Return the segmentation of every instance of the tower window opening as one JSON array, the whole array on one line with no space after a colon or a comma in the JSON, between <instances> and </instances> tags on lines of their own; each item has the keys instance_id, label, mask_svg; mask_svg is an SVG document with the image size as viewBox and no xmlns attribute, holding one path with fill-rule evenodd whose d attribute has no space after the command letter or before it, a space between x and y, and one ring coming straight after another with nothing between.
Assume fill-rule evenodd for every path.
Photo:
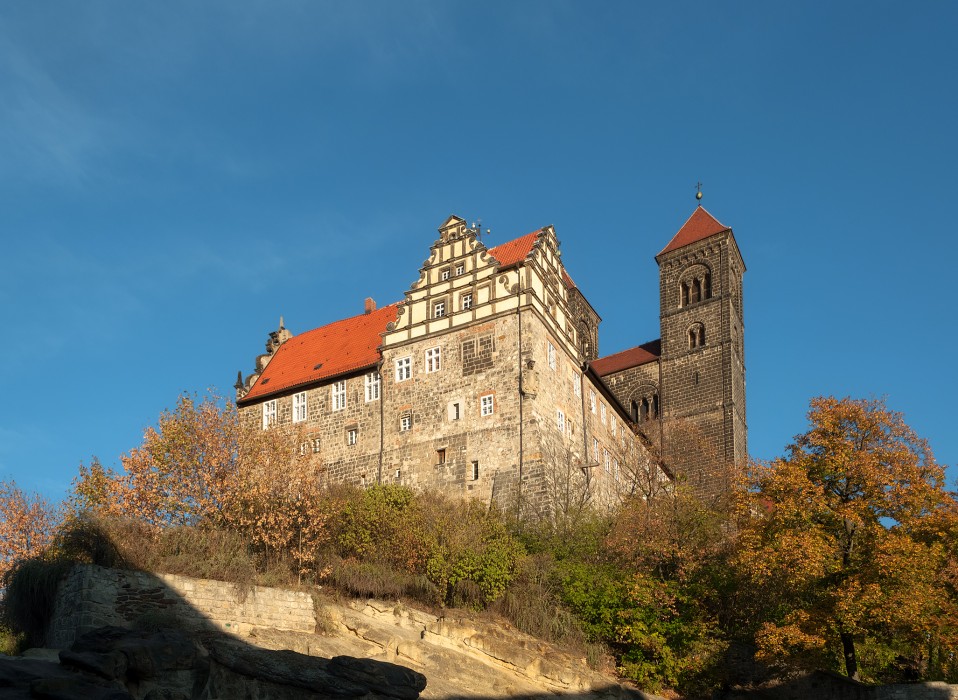
<instances>
[{"instance_id":1,"label":"tower window opening","mask_svg":"<svg viewBox=\"0 0 958 700\"><path fill-rule=\"evenodd\" d=\"M695 278L692 283L691 296L691 302L693 303L701 301L702 297L702 283L699 278Z\"/></svg>"},{"instance_id":2,"label":"tower window opening","mask_svg":"<svg viewBox=\"0 0 958 700\"><path fill-rule=\"evenodd\" d=\"M709 273L704 274L703 294L703 298L707 299L711 298L712 294L711 283L711 277Z\"/></svg>"},{"instance_id":3,"label":"tower window opening","mask_svg":"<svg viewBox=\"0 0 958 700\"><path fill-rule=\"evenodd\" d=\"M633 422L639 422L639 409L638 402L632 399L630 407L630 417Z\"/></svg>"},{"instance_id":4,"label":"tower window opening","mask_svg":"<svg viewBox=\"0 0 958 700\"><path fill-rule=\"evenodd\" d=\"M684 282L681 285L681 297L680 306L687 306L690 302L690 291L688 283Z\"/></svg>"}]
</instances>

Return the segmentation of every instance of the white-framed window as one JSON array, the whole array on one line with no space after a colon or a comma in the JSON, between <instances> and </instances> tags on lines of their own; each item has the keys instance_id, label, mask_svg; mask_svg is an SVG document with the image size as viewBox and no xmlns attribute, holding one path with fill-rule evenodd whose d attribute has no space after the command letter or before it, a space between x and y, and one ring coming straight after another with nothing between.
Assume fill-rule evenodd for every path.
<instances>
[{"instance_id":1,"label":"white-framed window","mask_svg":"<svg viewBox=\"0 0 958 700\"><path fill-rule=\"evenodd\" d=\"M592 413L595 414L596 412L596 396L595 391L590 389L590 408Z\"/></svg>"},{"instance_id":2,"label":"white-framed window","mask_svg":"<svg viewBox=\"0 0 958 700\"><path fill-rule=\"evenodd\" d=\"M400 420L400 432L410 431L412 424L412 417L408 415L403 415Z\"/></svg>"},{"instance_id":3,"label":"white-framed window","mask_svg":"<svg viewBox=\"0 0 958 700\"><path fill-rule=\"evenodd\" d=\"M488 394L480 397L480 410L481 416L488 416L494 413L494 394Z\"/></svg>"},{"instance_id":4,"label":"white-framed window","mask_svg":"<svg viewBox=\"0 0 958 700\"><path fill-rule=\"evenodd\" d=\"M366 374L364 382L365 386L365 401L369 402L377 400L380 398L380 392L381 378L379 373L375 371Z\"/></svg>"},{"instance_id":5,"label":"white-framed window","mask_svg":"<svg viewBox=\"0 0 958 700\"><path fill-rule=\"evenodd\" d=\"M411 377L411 357L403 357L395 360L395 381L398 383L407 380Z\"/></svg>"},{"instance_id":6,"label":"white-framed window","mask_svg":"<svg viewBox=\"0 0 958 700\"><path fill-rule=\"evenodd\" d=\"M262 424L264 430L269 428L272 425L276 423L277 415L277 405L275 399L263 403Z\"/></svg>"},{"instance_id":7,"label":"white-framed window","mask_svg":"<svg viewBox=\"0 0 958 700\"><path fill-rule=\"evenodd\" d=\"M455 272L456 276L462 275L464 272L464 264L461 263L456 265Z\"/></svg>"},{"instance_id":8,"label":"white-framed window","mask_svg":"<svg viewBox=\"0 0 958 700\"><path fill-rule=\"evenodd\" d=\"M333 383L331 389L331 400L332 410L336 411L344 409L346 405L346 383L344 379Z\"/></svg>"},{"instance_id":9,"label":"white-framed window","mask_svg":"<svg viewBox=\"0 0 958 700\"><path fill-rule=\"evenodd\" d=\"M304 391L293 395L292 406L293 406L292 417L292 422L301 422L307 420L307 393Z\"/></svg>"},{"instance_id":10,"label":"white-framed window","mask_svg":"<svg viewBox=\"0 0 958 700\"><path fill-rule=\"evenodd\" d=\"M614 480L617 482L619 481L619 464L617 459L613 457L612 464L612 471Z\"/></svg>"},{"instance_id":11,"label":"white-framed window","mask_svg":"<svg viewBox=\"0 0 958 700\"><path fill-rule=\"evenodd\" d=\"M608 450L604 449L604 461L605 471L610 474L611 471L611 456Z\"/></svg>"},{"instance_id":12,"label":"white-framed window","mask_svg":"<svg viewBox=\"0 0 958 700\"><path fill-rule=\"evenodd\" d=\"M450 271L447 267L447 269L443 269L441 272L441 280L444 281L448 280L450 277Z\"/></svg>"},{"instance_id":13,"label":"white-framed window","mask_svg":"<svg viewBox=\"0 0 958 700\"><path fill-rule=\"evenodd\" d=\"M556 370L556 349L554 345L550 342L548 342L548 363L550 368L554 371Z\"/></svg>"},{"instance_id":14,"label":"white-framed window","mask_svg":"<svg viewBox=\"0 0 958 700\"><path fill-rule=\"evenodd\" d=\"M352 446L356 445L358 440L358 429L352 428L347 431L347 445Z\"/></svg>"},{"instance_id":15,"label":"white-framed window","mask_svg":"<svg viewBox=\"0 0 958 700\"><path fill-rule=\"evenodd\" d=\"M425 358L426 373L433 373L439 371L441 368L441 351L440 347L426 349Z\"/></svg>"},{"instance_id":16,"label":"white-framed window","mask_svg":"<svg viewBox=\"0 0 958 700\"><path fill-rule=\"evenodd\" d=\"M560 409L557 409L556 416L557 423L557 427L560 433L565 433L565 424L566 424L564 412Z\"/></svg>"},{"instance_id":17,"label":"white-framed window","mask_svg":"<svg viewBox=\"0 0 958 700\"><path fill-rule=\"evenodd\" d=\"M438 301L434 303L433 312L434 310L433 317L436 318L440 318L445 316L445 301Z\"/></svg>"},{"instance_id":18,"label":"white-framed window","mask_svg":"<svg viewBox=\"0 0 958 700\"><path fill-rule=\"evenodd\" d=\"M599 456L599 444L597 438L593 438L592 445L593 461L598 464Z\"/></svg>"},{"instance_id":19,"label":"white-framed window","mask_svg":"<svg viewBox=\"0 0 958 700\"><path fill-rule=\"evenodd\" d=\"M601 422L606 425L607 419L607 411L606 406L603 402L600 406L600 410Z\"/></svg>"},{"instance_id":20,"label":"white-framed window","mask_svg":"<svg viewBox=\"0 0 958 700\"><path fill-rule=\"evenodd\" d=\"M470 293L464 293L461 297L461 306L462 310L468 310L472 308L473 299L473 295Z\"/></svg>"},{"instance_id":21,"label":"white-framed window","mask_svg":"<svg viewBox=\"0 0 958 700\"><path fill-rule=\"evenodd\" d=\"M613 413L610 418L610 427L612 436L616 438L617 432L617 418Z\"/></svg>"},{"instance_id":22,"label":"white-framed window","mask_svg":"<svg viewBox=\"0 0 958 700\"><path fill-rule=\"evenodd\" d=\"M321 445L320 438L316 437L312 439L312 453L319 453L321 449Z\"/></svg>"},{"instance_id":23,"label":"white-framed window","mask_svg":"<svg viewBox=\"0 0 958 700\"><path fill-rule=\"evenodd\" d=\"M456 421L460 420L461 416L461 407L459 402L452 402L449 406L448 415L449 421Z\"/></svg>"},{"instance_id":24,"label":"white-framed window","mask_svg":"<svg viewBox=\"0 0 958 700\"><path fill-rule=\"evenodd\" d=\"M581 382L578 373L574 367L570 367L570 381L572 385L574 395L577 397L581 397Z\"/></svg>"}]
</instances>

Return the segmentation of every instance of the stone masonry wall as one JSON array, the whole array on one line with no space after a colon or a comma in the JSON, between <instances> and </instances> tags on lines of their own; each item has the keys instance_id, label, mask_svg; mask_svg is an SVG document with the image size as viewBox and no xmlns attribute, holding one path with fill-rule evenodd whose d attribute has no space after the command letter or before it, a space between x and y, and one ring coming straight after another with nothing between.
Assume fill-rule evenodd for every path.
<instances>
[{"instance_id":1,"label":"stone masonry wall","mask_svg":"<svg viewBox=\"0 0 958 700\"><path fill-rule=\"evenodd\" d=\"M148 620L150 616L175 616L179 623L194 629L210 628L246 635L253 626L307 633L315 632L316 619L311 596L301 592L255 586L241 587L228 583L173 575L109 569L91 565L77 565L59 587L46 645L55 648L68 648L79 635L102 626L111 625L127 627L139 620Z\"/></svg>"}]
</instances>

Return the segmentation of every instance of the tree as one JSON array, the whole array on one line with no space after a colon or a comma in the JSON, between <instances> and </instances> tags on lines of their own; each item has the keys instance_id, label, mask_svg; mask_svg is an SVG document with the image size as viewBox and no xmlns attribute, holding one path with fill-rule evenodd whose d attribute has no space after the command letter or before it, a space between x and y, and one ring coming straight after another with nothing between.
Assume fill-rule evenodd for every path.
<instances>
[{"instance_id":1,"label":"tree","mask_svg":"<svg viewBox=\"0 0 958 700\"><path fill-rule=\"evenodd\" d=\"M17 561L39 556L49 545L60 521L60 513L58 508L53 506L44 498L36 493L30 494L25 493L13 482L0 481L0 581Z\"/></svg>"},{"instance_id":2,"label":"tree","mask_svg":"<svg viewBox=\"0 0 958 700\"><path fill-rule=\"evenodd\" d=\"M905 423L901 414L888 409L883 401L824 398L812 399L809 415L810 429L796 438L786 457L752 467L748 497L744 500L738 559L751 600L755 602L756 641L761 655L768 659L822 663L832 658L842 658L847 675L858 680L862 675L860 649L869 648L868 678L876 678L897 654L920 656L932 645L956 650L954 635L940 621L955 620L954 590L941 585L949 564L949 529L955 509L954 497L944 489L944 473L927 444Z\"/></svg>"}]
</instances>

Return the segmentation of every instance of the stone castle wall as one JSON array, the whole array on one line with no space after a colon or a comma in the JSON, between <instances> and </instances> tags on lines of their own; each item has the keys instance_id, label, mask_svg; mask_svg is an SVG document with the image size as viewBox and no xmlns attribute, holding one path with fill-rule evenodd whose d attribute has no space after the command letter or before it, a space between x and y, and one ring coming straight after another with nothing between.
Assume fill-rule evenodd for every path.
<instances>
[{"instance_id":1,"label":"stone castle wall","mask_svg":"<svg viewBox=\"0 0 958 700\"><path fill-rule=\"evenodd\" d=\"M59 587L46 645L55 648L67 648L83 633L108 625L128 627L139 621L148 624L151 617L174 617L181 626L196 629L213 629L246 635L254 626L312 634L317 626L311 595L301 592L255 586L241 587L230 583L172 575L102 568L94 565L77 565Z\"/></svg>"}]
</instances>

